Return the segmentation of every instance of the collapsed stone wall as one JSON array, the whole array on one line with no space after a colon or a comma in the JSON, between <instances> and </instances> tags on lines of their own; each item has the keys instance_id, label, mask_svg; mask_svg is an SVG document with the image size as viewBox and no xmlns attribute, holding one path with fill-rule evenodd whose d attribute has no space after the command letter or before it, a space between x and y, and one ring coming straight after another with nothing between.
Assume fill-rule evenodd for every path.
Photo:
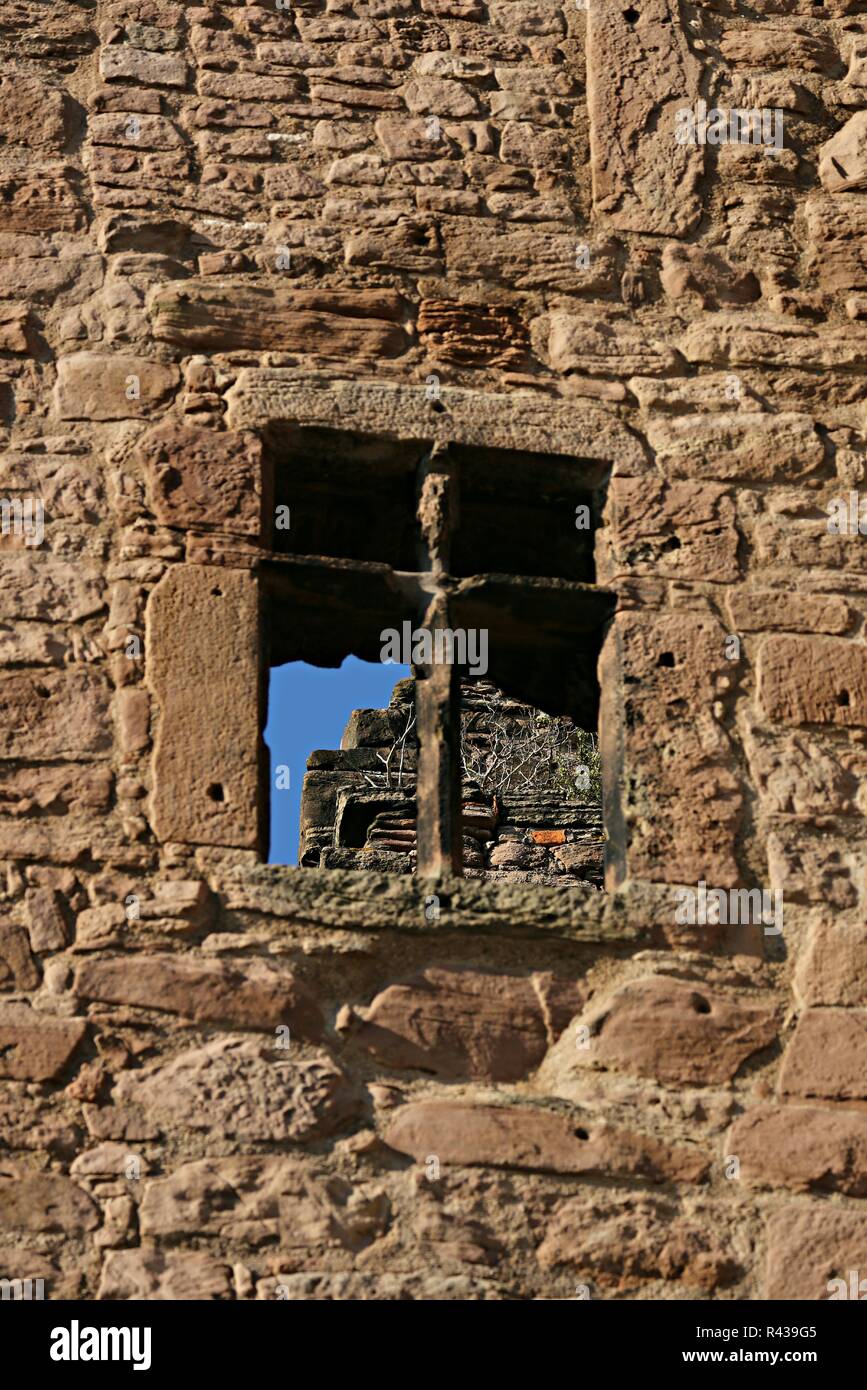
<instances>
[{"instance_id":1,"label":"collapsed stone wall","mask_svg":"<svg viewBox=\"0 0 867 1390\"><path fill-rule=\"evenodd\" d=\"M0 956L0 1275L44 1277L50 1298L559 1298L584 1284L596 1298L818 1298L863 1260L867 1076L865 549L858 527L828 527L828 507L864 482L867 285L864 117L867 7L862 1L588 0L298 0L289 11L271 4L0 0L4 63L0 92L0 413L4 523L0 594L0 850L5 870ZM262 594L274 523L266 465L298 430L341 430L385 447L430 441L528 456L593 462L610 471L595 577L618 601L600 661L608 891L455 881L431 921L424 886L408 876L267 869L261 862ZM783 112L784 145L675 142L678 111L703 103ZM677 893L699 885L784 893L784 930L683 920Z\"/></svg>"},{"instance_id":2,"label":"collapsed stone wall","mask_svg":"<svg viewBox=\"0 0 867 1390\"><path fill-rule=\"evenodd\" d=\"M491 749L496 726L513 740L496 777L482 776L482 785L463 770L461 816L464 877L489 881L510 880L559 886L594 884L601 889L604 872L604 837L601 808L591 786L589 767L583 766L587 790L581 798L556 785L556 767L528 768L524 766L540 749L521 732L539 713L507 697L488 682L462 682L461 697L469 755L480 749L474 765L484 773L492 766ZM415 681L398 681L386 710L354 710L338 750L315 750L308 760L301 795L299 865L313 867L408 873L416 871L418 834L416 788L418 739L415 715ZM564 772L579 766L577 753L560 753ZM552 741L548 756L557 755Z\"/></svg>"}]
</instances>

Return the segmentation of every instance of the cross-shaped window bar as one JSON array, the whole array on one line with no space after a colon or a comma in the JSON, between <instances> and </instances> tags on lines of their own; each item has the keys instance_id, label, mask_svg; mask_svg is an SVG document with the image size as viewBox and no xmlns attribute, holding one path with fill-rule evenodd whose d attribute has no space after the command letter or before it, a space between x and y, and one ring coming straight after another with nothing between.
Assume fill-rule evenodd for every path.
<instances>
[{"instance_id":1,"label":"cross-shaped window bar","mask_svg":"<svg viewBox=\"0 0 867 1390\"><path fill-rule=\"evenodd\" d=\"M490 668L487 677L515 697L549 713L569 715L580 727L595 729L597 710L596 661L604 627L614 607L613 595L593 584L593 535L606 473L601 463L444 444L410 445L333 431L290 427L270 438L271 502L291 509L291 529L273 534L271 552L262 564L272 665L298 659L336 666L349 654L381 661L384 632L410 623L414 634L430 632L432 661L415 665L418 749L416 874L435 880L462 873L460 726L460 685L468 670L442 654L452 651L451 634L485 631Z\"/></svg>"}]
</instances>

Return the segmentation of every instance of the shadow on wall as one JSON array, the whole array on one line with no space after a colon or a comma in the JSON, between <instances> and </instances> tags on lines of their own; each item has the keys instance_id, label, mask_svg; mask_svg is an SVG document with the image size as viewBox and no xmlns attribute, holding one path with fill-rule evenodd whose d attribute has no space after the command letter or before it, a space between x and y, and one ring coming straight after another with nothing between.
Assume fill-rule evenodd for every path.
<instances>
[{"instance_id":1,"label":"shadow on wall","mask_svg":"<svg viewBox=\"0 0 867 1390\"><path fill-rule=\"evenodd\" d=\"M264 735L270 754L271 818L268 863L297 865L298 858L301 795L307 760L312 750L337 750L352 710L367 708L377 709L387 707L396 682L411 675L408 667L367 662L348 656L339 669L319 668L303 662L293 662L270 669L268 719Z\"/></svg>"}]
</instances>

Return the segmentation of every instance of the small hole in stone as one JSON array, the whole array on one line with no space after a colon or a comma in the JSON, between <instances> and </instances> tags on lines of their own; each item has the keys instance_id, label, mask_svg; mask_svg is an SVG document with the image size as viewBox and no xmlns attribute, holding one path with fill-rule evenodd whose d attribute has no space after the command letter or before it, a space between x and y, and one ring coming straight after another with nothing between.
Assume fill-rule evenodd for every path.
<instances>
[{"instance_id":1,"label":"small hole in stone","mask_svg":"<svg viewBox=\"0 0 867 1390\"><path fill-rule=\"evenodd\" d=\"M222 784L212 783L207 788L206 794L212 801L220 803L225 802L225 794Z\"/></svg>"},{"instance_id":2,"label":"small hole in stone","mask_svg":"<svg viewBox=\"0 0 867 1390\"><path fill-rule=\"evenodd\" d=\"M666 667L673 668L675 665L675 659L673 653L669 652L664 652L659 655L657 664L661 667Z\"/></svg>"},{"instance_id":3,"label":"small hole in stone","mask_svg":"<svg viewBox=\"0 0 867 1390\"><path fill-rule=\"evenodd\" d=\"M623 16L630 25L634 25L640 17L640 13L632 7L630 7L623 12Z\"/></svg>"},{"instance_id":4,"label":"small hole in stone","mask_svg":"<svg viewBox=\"0 0 867 1390\"><path fill-rule=\"evenodd\" d=\"M34 687L36 695L40 698L44 699L49 698L50 692L44 685L38 685Z\"/></svg>"},{"instance_id":5,"label":"small hole in stone","mask_svg":"<svg viewBox=\"0 0 867 1390\"><path fill-rule=\"evenodd\" d=\"M579 1128L574 1131L575 1137L582 1141L586 1141L590 1139L589 1132L583 1128Z\"/></svg>"},{"instance_id":6,"label":"small hole in stone","mask_svg":"<svg viewBox=\"0 0 867 1390\"><path fill-rule=\"evenodd\" d=\"M214 587L211 591L212 596L222 596L223 591L219 587Z\"/></svg>"},{"instance_id":7,"label":"small hole in stone","mask_svg":"<svg viewBox=\"0 0 867 1390\"><path fill-rule=\"evenodd\" d=\"M706 1015L711 1013L711 1007L708 1001L703 997L695 994L692 998L692 1004L695 1012Z\"/></svg>"},{"instance_id":8,"label":"small hole in stone","mask_svg":"<svg viewBox=\"0 0 867 1390\"><path fill-rule=\"evenodd\" d=\"M836 697L836 703L838 707L848 707L850 703L850 696L848 690L841 690Z\"/></svg>"}]
</instances>

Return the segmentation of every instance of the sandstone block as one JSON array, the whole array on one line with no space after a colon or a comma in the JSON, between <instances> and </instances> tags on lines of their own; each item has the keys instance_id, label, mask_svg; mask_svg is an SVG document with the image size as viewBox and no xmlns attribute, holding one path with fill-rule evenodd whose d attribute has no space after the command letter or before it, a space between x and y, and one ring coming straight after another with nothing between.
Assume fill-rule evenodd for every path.
<instances>
[{"instance_id":1,"label":"sandstone block","mask_svg":"<svg viewBox=\"0 0 867 1390\"><path fill-rule=\"evenodd\" d=\"M25 175L0 181L0 233L22 232L32 235L44 233L80 231L86 225L86 213L71 181L63 172L42 171L38 174Z\"/></svg>"},{"instance_id":2,"label":"sandstone block","mask_svg":"<svg viewBox=\"0 0 867 1390\"><path fill-rule=\"evenodd\" d=\"M342 359L353 358L372 360L400 355L410 345L400 321L403 301L395 291L273 289L263 286L234 286L230 289L205 279L158 286L149 304L156 338L183 347L212 350L250 348L295 351Z\"/></svg>"},{"instance_id":3,"label":"sandstone block","mask_svg":"<svg viewBox=\"0 0 867 1390\"><path fill-rule=\"evenodd\" d=\"M143 151L162 151L180 149L187 141L171 120L160 115L137 115L132 122L128 113L112 113L91 116L88 125L88 135L95 146L114 146L122 148L135 155Z\"/></svg>"},{"instance_id":4,"label":"sandstone block","mask_svg":"<svg viewBox=\"0 0 867 1390\"><path fill-rule=\"evenodd\" d=\"M849 813L857 803L862 760L839 747L830 747L824 738L776 730L771 733L755 730L746 743L751 773L764 804L772 812L809 816Z\"/></svg>"},{"instance_id":5,"label":"sandstone block","mask_svg":"<svg viewBox=\"0 0 867 1390\"><path fill-rule=\"evenodd\" d=\"M25 1003L0 1003L0 1075L14 1080L41 1081L54 1079L65 1069L86 1032L86 1020L80 1019L60 1018L38 1012Z\"/></svg>"},{"instance_id":6,"label":"sandstone block","mask_svg":"<svg viewBox=\"0 0 867 1390\"><path fill-rule=\"evenodd\" d=\"M149 51L124 44L115 44L102 47L100 54L100 73L106 81L130 79L139 82L146 87L157 86L185 87L189 70L185 59L176 54Z\"/></svg>"},{"instance_id":7,"label":"sandstone block","mask_svg":"<svg viewBox=\"0 0 867 1390\"><path fill-rule=\"evenodd\" d=\"M538 974L527 978L470 971L430 968L414 981L392 985L376 996L368 1009L353 1011L343 1025L353 1043L387 1066L402 1069L418 1069L443 1077L469 1076L504 1081L521 1079L540 1063L547 1049L582 1006L586 995L579 985Z\"/></svg>"},{"instance_id":8,"label":"sandstone block","mask_svg":"<svg viewBox=\"0 0 867 1390\"><path fill-rule=\"evenodd\" d=\"M646 466L641 444L615 415L594 405L583 405L579 412L572 403L560 403L528 393L487 392L443 386L440 395L445 412L432 412L419 389L382 382L335 381L325 384L299 381L296 374L282 370L244 370L227 396L231 428L260 428L268 421L287 419L303 426L343 429L351 418L353 430L392 439L439 440L535 453L546 451L576 455L585 459L618 459L619 466L639 472Z\"/></svg>"},{"instance_id":9,"label":"sandstone block","mask_svg":"<svg viewBox=\"0 0 867 1390\"><path fill-rule=\"evenodd\" d=\"M150 802L154 826L159 837L177 842L257 847L261 833L259 691L259 603L256 579L248 572L201 565L173 566L153 591L147 609L147 677L160 711L154 758L154 788Z\"/></svg>"},{"instance_id":10,"label":"sandstone block","mask_svg":"<svg viewBox=\"0 0 867 1390\"><path fill-rule=\"evenodd\" d=\"M721 49L726 60L734 66L765 68L792 68L828 74L839 62L839 55L830 37L821 32L817 33L796 22L784 21L767 25L756 22L747 29L731 30L724 33L721 42Z\"/></svg>"},{"instance_id":11,"label":"sandstone block","mask_svg":"<svg viewBox=\"0 0 867 1390\"><path fill-rule=\"evenodd\" d=\"M58 378L55 397L58 414L62 420L94 419L99 421L131 419L148 416L157 407L167 402L180 383L180 372L176 366L161 364L150 359L136 356L108 355L85 351L61 358L58 363Z\"/></svg>"},{"instance_id":12,"label":"sandstone block","mask_svg":"<svg viewBox=\"0 0 867 1390\"><path fill-rule=\"evenodd\" d=\"M529 1106L491 1106L425 1101L401 1107L385 1128L384 1139L389 1146L422 1162L433 1153L445 1164L496 1166L563 1173L629 1174L659 1182L671 1178L700 1182L709 1170L706 1156L682 1146L670 1146L652 1137L583 1119L576 1125L576 1116Z\"/></svg>"},{"instance_id":13,"label":"sandstone block","mask_svg":"<svg viewBox=\"0 0 867 1390\"><path fill-rule=\"evenodd\" d=\"M358 1112L358 1096L344 1073L324 1053L314 1059L306 1056L298 1059L276 1046L276 1039L267 1045L242 1038L222 1037L201 1047L185 1050L164 1064L154 1063L139 1071L122 1073L113 1092L116 1101L135 1107L166 1133L176 1128L211 1131L215 1138L238 1137L247 1140L302 1142L335 1132Z\"/></svg>"},{"instance_id":14,"label":"sandstone block","mask_svg":"<svg viewBox=\"0 0 867 1390\"><path fill-rule=\"evenodd\" d=\"M441 119L447 117L459 119L481 114L482 108L478 95L463 83L444 78L416 76L406 83L402 91L403 99L412 115L435 115Z\"/></svg>"},{"instance_id":15,"label":"sandstone block","mask_svg":"<svg viewBox=\"0 0 867 1390\"><path fill-rule=\"evenodd\" d=\"M85 1150L74 1160L70 1167L70 1175L77 1178L129 1177L128 1168L130 1157L137 1160L139 1174L146 1174L150 1172L150 1165L139 1155L130 1152L130 1146L114 1141L107 1141Z\"/></svg>"},{"instance_id":16,"label":"sandstone block","mask_svg":"<svg viewBox=\"0 0 867 1390\"><path fill-rule=\"evenodd\" d=\"M110 959L96 958L83 961L76 971L75 991L81 999L130 1005L176 1014L194 1021L220 1023L247 1029L272 1031L280 1024L288 1025L292 1034L317 1041L322 1031L322 1018L316 1002L291 973L266 960L219 960L171 955L137 955Z\"/></svg>"},{"instance_id":17,"label":"sandstone block","mask_svg":"<svg viewBox=\"0 0 867 1390\"><path fill-rule=\"evenodd\" d=\"M124 1300L221 1301L233 1299L231 1267L205 1253L127 1249L109 1251L106 1256L97 1298L114 1301Z\"/></svg>"},{"instance_id":18,"label":"sandstone block","mask_svg":"<svg viewBox=\"0 0 867 1390\"><path fill-rule=\"evenodd\" d=\"M543 1270L562 1267L611 1289L615 1297L625 1289L638 1288L652 1280L707 1292L730 1286L743 1274L743 1258L730 1224L720 1219L720 1214L705 1211L690 1220L674 1204L641 1195L616 1199L600 1193L563 1201L545 1227L544 1237L537 1250L537 1259Z\"/></svg>"},{"instance_id":19,"label":"sandstone block","mask_svg":"<svg viewBox=\"0 0 867 1390\"><path fill-rule=\"evenodd\" d=\"M703 148L675 142L676 110L694 104L700 92L701 65L691 52L675 0L645 0L632 23L632 10L612 5L590 5L587 16L587 97L590 122L594 208L614 229L658 235L683 236L697 224L701 211L697 187L703 171Z\"/></svg>"},{"instance_id":20,"label":"sandstone block","mask_svg":"<svg viewBox=\"0 0 867 1390\"><path fill-rule=\"evenodd\" d=\"M543 37L563 34L565 29L563 13L559 5L553 5L544 0L522 0L521 5L515 5L512 0L492 0L488 7L489 17L494 27L504 33Z\"/></svg>"},{"instance_id":21,"label":"sandstone block","mask_svg":"<svg viewBox=\"0 0 867 1390\"><path fill-rule=\"evenodd\" d=\"M591 374L660 375L677 372L679 354L665 343L616 322L606 322L560 313L551 315L548 355L552 367L559 372L578 371Z\"/></svg>"},{"instance_id":22,"label":"sandstone block","mask_svg":"<svg viewBox=\"0 0 867 1390\"><path fill-rule=\"evenodd\" d=\"M867 865L854 846L850 849L845 839L824 835L820 837L808 836L801 828L788 825L769 835L767 844L770 881L773 888L782 892L786 901L826 903L833 908L842 909L854 907L867 887Z\"/></svg>"},{"instance_id":23,"label":"sandstone block","mask_svg":"<svg viewBox=\"0 0 867 1390\"><path fill-rule=\"evenodd\" d=\"M14 922L7 922L0 925L0 985L5 988L12 988L20 990L33 990L39 987L40 973L35 960L31 953L28 934L24 927Z\"/></svg>"},{"instance_id":24,"label":"sandstone block","mask_svg":"<svg viewBox=\"0 0 867 1390\"><path fill-rule=\"evenodd\" d=\"M67 93L42 81L36 76L10 71L0 82L0 126L8 137L26 144L30 149L52 154L61 154L65 142L66 124L71 103Z\"/></svg>"},{"instance_id":25,"label":"sandstone block","mask_svg":"<svg viewBox=\"0 0 867 1390\"><path fill-rule=\"evenodd\" d=\"M747 268L733 264L718 253L695 246L681 246L675 243L665 246L662 259L661 281L666 294L675 301L692 296L704 309L752 303L760 297L760 285L754 273Z\"/></svg>"},{"instance_id":26,"label":"sandstone block","mask_svg":"<svg viewBox=\"0 0 867 1390\"><path fill-rule=\"evenodd\" d=\"M377 119L374 128L378 140L387 159L391 160L414 159L427 160L446 156L450 149L445 141L432 139L430 122L424 117L408 119L404 116L385 115Z\"/></svg>"},{"instance_id":27,"label":"sandstone block","mask_svg":"<svg viewBox=\"0 0 867 1390\"><path fill-rule=\"evenodd\" d=\"M837 634L844 632L852 622L852 611L844 599L830 595L806 595L786 589L776 590L741 589L728 594L727 608L734 630L739 632L787 630L801 630L808 633Z\"/></svg>"},{"instance_id":28,"label":"sandstone block","mask_svg":"<svg viewBox=\"0 0 867 1390\"><path fill-rule=\"evenodd\" d=\"M346 238L344 256L347 265L362 265L407 270L432 272L441 268L441 258L437 230L434 223L403 217L392 226L356 231Z\"/></svg>"},{"instance_id":29,"label":"sandstone block","mask_svg":"<svg viewBox=\"0 0 867 1390\"><path fill-rule=\"evenodd\" d=\"M99 1209L85 1190L67 1177L54 1173L33 1171L4 1164L0 1176L0 1230L11 1232L58 1233L73 1236L92 1230L99 1224Z\"/></svg>"},{"instance_id":30,"label":"sandstone block","mask_svg":"<svg viewBox=\"0 0 867 1390\"><path fill-rule=\"evenodd\" d=\"M44 552L34 553L0 554L0 620L34 619L75 622L99 612L105 602L104 584L97 570L87 562L69 563Z\"/></svg>"},{"instance_id":31,"label":"sandstone block","mask_svg":"<svg viewBox=\"0 0 867 1390\"><path fill-rule=\"evenodd\" d=\"M77 818L85 819L94 811L105 811L109 804L113 780L110 769L84 764L67 766L48 766L0 769L0 814L18 822L31 817L38 811L54 811L71 820Z\"/></svg>"},{"instance_id":32,"label":"sandstone block","mask_svg":"<svg viewBox=\"0 0 867 1390\"><path fill-rule=\"evenodd\" d=\"M773 1042L778 1028L772 1010L762 1005L749 1004L682 981L661 977L648 977L626 983L585 1015L593 1037L588 1059L601 1066L653 1078L668 1084L712 1085L731 1081L743 1062Z\"/></svg>"},{"instance_id":33,"label":"sandstone block","mask_svg":"<svg viewBox=\"0 0 867 1390\"><path fill-rule=\"evenodd\" d=\"M867 1011L844 1008L808 1008L801 1017L794 1034L785 1051L779 1084L781 1095L805 1098L815 1097L834 1100L867 1100Z\"/></svg>"},{"instance_id":34,"label":"sandstone block","mask_svg":"<svg viewBox=\"0 0 867 1390\"><path fill-rule=\"evenodd\" d=\"M832 1280L843 1279L848 1291L850 1271L862 1270L867 1239L867 1217L858 1212L823 1205L789 1206L772 1214L767 1225L767 1263L764 1296L769 1299L810 1301L829 1299L833 1291Z\"/></svg>"},{"instance_id":35,"label":"sandstone block","mask_svg":"<svg viewBox=\"0 0 867 1390\"><path fill-rule=\"evenodd\" d=\"M262 487L262 446L257 436L243 432L223 433L168 422L143 437L139 444L139 452L145 464L151 504L161 524L175 527L210 526L234 534L257 537L261 528Z\"/></svg>"},{"instance_id":36,"label":"sandstone block","mask_svg":"<svg viewBox=\"0 0 867 1390\"><path fill-rule=\"evenodd\" d=\"M828 920L822 913L822 919L812 926L806 949L798 961L795 979L797 991L806 1005L834 1005L867 1008L867 926L857 922L847 922L840 914L833 914Z\"/></svg>"},{"instance_id":37,"label":"sandstone block","mask_svg":"<svg viewBox=\"0 0 867 1390\"><path fill-rule=\"evenodd\" d=\"M138 909L141 920L160 919L171 919L185 924L192 930L201 930L212 924L216 911L216 902L206 883L200 880L169 879L150 885L148 893L140 898Z\"/></svg>"},{"instance_id":38,"label":"sandstone block","mask_svg":"<svg viewBox=\"0 0 867 1390\"><path fill-rule=\"evenodd\" d=\"M792 482L816 472L824 464L824 446L811 416L792 413L769 415L750 413L686 416L651 424L648 430L648 439L656 454L657 464L668 478L679 478Z\"/></svg>"},{"instance_id":39,"label":"sandstone block","mask_svg":"<svg viewBox=\"0 0 867 1390\"><path fill-rule=\"evenodd\" d=\"M282 1156L210 1158L182 1164L168 1177L148 1181L140 1210L140 1229L144 1236L176 1235L184 1232L272 1242L285 1234L288 1246L319 1245L321 1249L337 1243L332 1234L332 1207L324 1186L310 1166Z\"/></svg>"},{"instance_id":40,"label":"sandstone block","mask_svg":"<svg viewBox=\"0 0 867 1390\"><path fill-rule=\"evenodd\" d=\"M554 289L573 294L601 295L612 291L617 281L616 249L610 240L589 240L589 264L586 268L576 266L576 242L573 228L557 223L537 227L503 226L493 222L484 239L480 239L476 220L463 218L447 222L442 231L447 271L475 284L481 279L512 286L518 289ZM643 355L659 361L648 348ZM614 350L610 342L607 347L610 357ZM632 341L637 353L640 346Z\"/></svg>"},{"instance_id":41,"label":"sandstone block","mask_svg":"<svg viewBox=\"0 0 867 1390\"><path fill-rule=\"evenodd\" d=\"M811 1189L839 1191L855 1197L867 1196L867 1114L787 1105L757 1107L740 1116L732 1127L727 1140L726 1153L739 1158L741 1179L756 1186L767 1187L783 1186L796 1190L807 1191Z\"/></svg>"},{"instance_id":42,"label":"sandstone block","mask_svg":"<svg viewBox=\"0 0 867 1390\"><path fill-rule=\"evenodd\" d=\"M837 370L844 367L859 367L867 363L867 335L849 328L842 332L826 329L820 334L816 329L791 317L764 315L749 318L733 313L708 313L697 317L676 345L689 362L751 366L781 366L814 370L820 367Z\"/></svg>"},{"instance_id":43,"label":"sandstone block","mask_svg":"<svg viewBox=\"0 0 867 1390\"><path fill-rule=\"evenodd\" d=\"M807 200L805 211L810 245L809 271L816 276L821 288L830 293L867 288L867 255L864 238L867 231L867 197L848 191L846 197L816 196Z\"/></svg>"},{"instance_id":44,"label":"sandstone block","mask_svg":"<svg viewBox=\"0 0 867 1390\"><path fill-rule=\"evenodd\" d=\"M515 868L525 870L539 869L547 863L547 854L540 846L506 841L494 846L490 853L490 864L492 868Z\"/></svg>"},{"instance_id":45,"label":"sandstone block","mask_svg":"<svg viewBox=\"0 0 867 1390\"><path fill-rule=\"evenodd\" d=\"M694 580L713 572L719 581L734 581L740 573L734 501L725 486L683 480L670 483L644 476L611 478L608 491L609 531L606 538L611 548L611 560L600 559L599 565L607 570L598 576L603 583L624 572Z\"/></svg>"},{"instance_id":46,"label":"sandstone block","mask_svg":"<svg viewBox=\"0 0 867 1390\"><path fill-rule=\"evenodd\" d=\"M31 341L30 330L30 307L25 301L0 305L0 350L11 353L29 353Z\"/></svg>"},{"instance_id":47,"label":"sandstone block","mask_svg":"<svg viewBox=\"0 0 867 1390\"><path fill-rule=\"evenodd\" d=\"M523 361L529 348L529 335L526 327L516 312L502 306L430 300L423 300L419 307L417 326L420 337L433 359L469 366L505 366Z\"/></svg>"},{"instance_id":48,"label":"sandstone block","mask_svg":"<svg viewBox=\"0 0 867 1390\"><path fill-rule=\"evenodd\" d=\"M785 724L823 724L863 728L867 723L867 648L852 642L783 636L766 638L760 649L758 667L758 690L761 707L769 718Z\"/></svg>"},{"instance_id":49,"label":"sandstone block","mask_svg":"<svg viewBox=\"0 0 867 1390\"><path fill-rule=\"evenodd\" d=\"M655 616L625 612L616 617L603 648L601 660L601 740L611 739L610 765L627 767L631 785L619 808L629 832L629 843L621 843L615 833L608 844L609 864L654 881L696 883L701 879L720 887L736 886L740 879L735 853L735 839L741 815L742 795L727 734L720 722L719 696L732 686L732 664L725 659L725 630L713 618L685 612Z\"/></svg>"},{"instance_id":50,"label":"sandstone block","mask_svg":"<svg viewBox=\"0 0 867 1390\"><path fill-rule=\"evenodd\" d=\"M55 889L48 887L31 888L25 895L28 915L28 926L31 949L35 952L44 952L62 950L67 942L67 927L63 907L63 896Z\"/></svg>"},{"instance_id":51,"label":"sandstone block","mask_svg":"<svg viewBox=\"0 0 867 1390\"><path fill-rule=\"evenodd\" d=\"M78 757L107 752L112 745L108 712L109 690L103 677L88 669L72 668L68 671L18 671L0 674L0 756L38 759Z\"/></svg>"},{"instance_id":52,"label":"sandstone block","mask_svg":"<svg viewBox=\"0 0 867 1390\"><path fill-rule=\"evenodd\" d=\"M838 132L819 149L819 174L823 187L831 193L862 189L867 185L867 111L854 114Z\"/></svg>"}]
</instances>

